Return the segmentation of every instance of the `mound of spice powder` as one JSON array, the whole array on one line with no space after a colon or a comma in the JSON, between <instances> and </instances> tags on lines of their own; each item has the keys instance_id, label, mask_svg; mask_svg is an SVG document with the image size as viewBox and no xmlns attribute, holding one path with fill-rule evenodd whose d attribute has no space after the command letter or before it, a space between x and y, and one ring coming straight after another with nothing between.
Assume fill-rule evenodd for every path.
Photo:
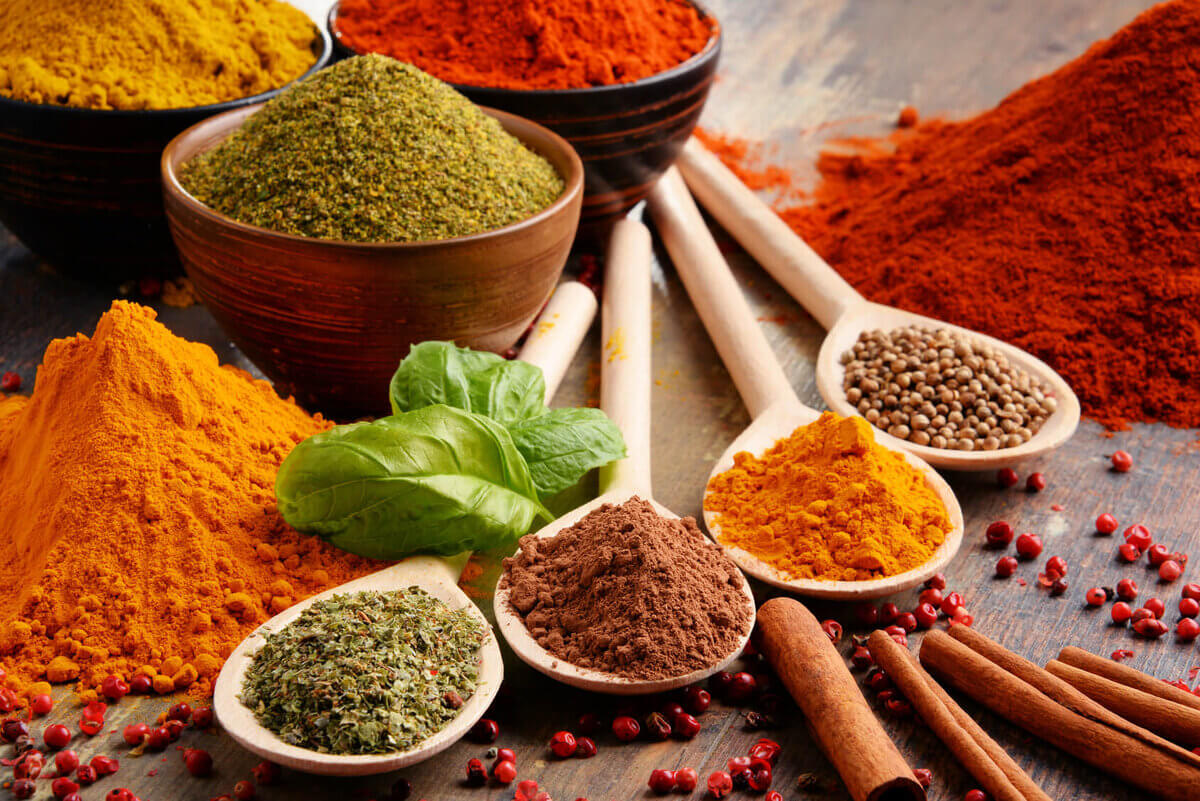
<instances>
[{"instance_id":1,"label":"mound of spice powder","mask_svg":"<svg viewBox=\"0 0 1200 801\"><path fill-rule=\"evenodd\" d=\"M81 680L83 690L96 687L106 675L148 674L159 693L186 688L205 695L225 658L258 624L300 599L378 569L378 564L346 554L289 528L275 512L273 485L278 466L297 442L328 427L241 370L221 365L210 347L180 339L155 320L154 310L118 300L100 320L94 335L54 340L45 351L32 396L10 396L0 401L0 662L7 686L22 692L32 682Z\"/></svg>"},{"instance_id":2,"label":"mound of spice powder","mask_svg":"<svg viewBox=\"0 0 1200 801\"><path fill-rule=\"evenodd\" d=\"M400 590L339 595L313 604L285 628L268 636L246 671L240 699L255 715L261 724L291 745L332 754L377 754L411 749L447 725L476 690L479 664L478 650L488 635L476 617L467 609L453 610L417 586Z\"/></svg>"},{"instance_id":3,"label":"mound of spice powder","mask_svg":"<svg viewBox=\"0 0 1200 801\"><path fill-rule=\"evenodd\" d=\"M676 66L703 50L715 33L716 24L686 0L476 0L448 3L442 0L340 0L334 31L341 41L359 53L381 53L415 65L448 82L473 86L519 89L566 89L623 83L645 78Z\"/></svg>"},{"instance_id":4,"label":"mound of spice powder","mask_svg":"<svg viewBox=\"0 0 1200 801\"><path fill-rule=\"evenodd\" d=\"M223 143L186 163L180 173L181 184L200 201L239 221L287 233L325 239L370 242L399 242L437 240L483 232L523 220L546 208L563 193L564 183L554 167L451 87L413 67L382 56L372 55L344 60L286 91L251 117Z\"/></svg>"},{"instance_id":5,"label":"mound of spice powder","mask_svg":"<svg viewBox=\"0 0 1200 801\"><path fill-rule=\"evenodd\" d=\"M1062 374L1078 396L1086 414L1114 430L1133 422L1159 421L1184 427L1200 426L1200 216L1195 190L1200 173L1200 1L1178 0L1154 6L1114 35L1056 71L1015 91L995 108L960 122L929 121L897 134L892 142L870 142L857 153L827 152L818 161L822 177L813 203L779 210L784 219L866 297L986 333L1036 354Z\"/></svg>"},{"instance_id":6,"label":"mound of spice powder","mask_svg":"<svg viewBox=\"0 0 1200 801\"><path fill-rule=\"evenodd\" d=\"M743 550L771 566L788 578L855 581L900 574L928 562L952 528L944 504L919 470L908 463L903 456L876 443L871 425L861 417L842 417L827 411L816 422L800 427L759 456L743 451L734 457L734 466L710 479L704 502L704 510L715 513L720 542Z\"/></svg>"},{"instance_id":7,"label":"mound of spice powder","mask_svg":"<svg viewBox=\"0 0 1200 801\"><path fill-rule=\"evenodd\" d=\"M101 109L137 110L191 107L234 100L274 90L299 77L317 61L312 44L320 39L314 25L304 12L281 0L54 0L8 0L0 5L0 94L23 101Z\"/></svg>"},{"instance_id":8,"label":"mound of spice powder","mask_svg":"<svg viewBox=\"0 0 1200 801\"><path fill-rule=\"evenodd\" d=\"M649 502L636 497L620 505L605 504L558 534L543 539L530 534L521 539L519 553L504 560L502 586L509 589L509 601L537 642L551 653L569 663L630 678L654 680L682 675L715 663L735 650L751 623L753 612L742 591L743 579L736 565L700 532L693 518L663 518Z\"/></svg>"}]
</instances>

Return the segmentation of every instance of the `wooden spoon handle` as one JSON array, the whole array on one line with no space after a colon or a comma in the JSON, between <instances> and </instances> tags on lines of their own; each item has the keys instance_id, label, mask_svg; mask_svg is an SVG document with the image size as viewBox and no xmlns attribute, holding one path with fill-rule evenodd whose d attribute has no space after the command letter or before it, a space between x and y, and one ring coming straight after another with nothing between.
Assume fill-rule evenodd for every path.
<instances>
[{"instance_id":1,"label":"wooden spoon handle","mask_svg":"<svg viewBox=\"0 0 1200 801\"><path fill-rule=\"evenodd\" d=\"M657 230L665 245L694 305L752 416L757 417L775 402L795 397L795 393L742 293L677 169L671 168L659 181L649 196L649 210Z\"/></svg>"},{"instance_id":2,"label":"wooden spoon handle","mask_svg":"<svg viewBox=\"0 0 1200 801\"><path fill-rule=\"evenodd\" d=\"M519 354L520 359L541 368L545 382L545 396L547 403L553 398L565 373L575 356L595 317L598 305L595 295L589 288L577 281L568 281L559 285L544 309L535 322L527 340Z\"/></svg>"},{"instance_id":3,"label":"wooden spoon handle","mask_svg":"<svg viewBox=\"0 0 1200 801\"><path fill-rule=\"evenodd\" d=\"M632 219L622 219L613 227L606 262L602 306L601 407L621 430L626 443L627 457L601 469L601 493L627 489L649 498L651 494L651 290L650 273L652 254L651 236L645 225Z\"/></svg>"},{"instance_id":4,"label":"wooden spoon handle","mask_svg":"<svg viewBox=\"0 0 1200 801\"><path fill-rule=\"evenodd\" d=\"M865 302L861 295L790 229L788 225L713 154L694 138L686 144L677 163L689 187L701 203L766 270L827 330L852 306Z\"/></svg>"}]
</instances>

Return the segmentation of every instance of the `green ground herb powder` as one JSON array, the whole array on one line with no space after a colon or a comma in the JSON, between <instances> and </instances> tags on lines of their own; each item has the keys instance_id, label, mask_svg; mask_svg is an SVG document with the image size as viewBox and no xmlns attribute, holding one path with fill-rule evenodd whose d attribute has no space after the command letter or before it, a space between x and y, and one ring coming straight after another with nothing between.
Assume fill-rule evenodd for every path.
<instances>
[{"instance_id":1,"label":"green ground herb powder","mask_svg":"<svg viewBox=\"0 0 1200 801\"><path fill-rule=\"evenodd\" d=\"M239 221L287 233L326 239L368 242L399 242L437 240L483 232L526 219L551 204L563 192L564 182L550 163L529 149L453 88L410 65L377 55L350 58L320 72L271 101L222 144L186 163L180 173L181 184L202 203Z\"/></svg>"},{"instance_id":2,"label":"green ground herb powder","mask_svg":"<svg viewBox=\"0 0 1200 801\"><path fill-rule=\"evenodd\" d=\"M479 649L486 635L483 627L468 610L455 611L416 586L392 592L366 592L337 596L315 603L284 629L268 636L247 670L240 698L262 725L290 744L324 753L341 754L377 754L411 749L449 723L477 687Z\"/></svg>"}]
</instances>

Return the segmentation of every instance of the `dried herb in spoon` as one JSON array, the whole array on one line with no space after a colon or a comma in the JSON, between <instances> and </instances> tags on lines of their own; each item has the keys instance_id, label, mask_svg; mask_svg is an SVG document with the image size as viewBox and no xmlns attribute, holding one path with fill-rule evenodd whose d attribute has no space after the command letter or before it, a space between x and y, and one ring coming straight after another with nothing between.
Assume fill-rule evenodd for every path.
<instances>
[{"instance_id":1,"label":"dried herb in spoon","mask_svg":"<svg viewBox=\"0 0 1200 801\"><path fill-rule=\"evenodd\" d=\"M259 723L289 744L331 754L377 754L410 749L446 726L476 689L478 674L478 650L487 635L477 619L466 610L454 610L416 586L391 592L366 592L337 596L315 603L284 629L269 635L247 670L240 699L254 713Z\"/></svg>"}]
</instances>

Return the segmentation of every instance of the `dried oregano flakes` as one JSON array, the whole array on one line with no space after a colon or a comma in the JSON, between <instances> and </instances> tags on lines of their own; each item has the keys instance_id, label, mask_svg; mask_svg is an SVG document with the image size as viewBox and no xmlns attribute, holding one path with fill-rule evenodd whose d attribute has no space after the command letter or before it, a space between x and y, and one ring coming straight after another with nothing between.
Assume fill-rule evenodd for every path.
<instances>
[{"instance_id":1,"label":"dried oregano flakes","mask_svg":"<svg viewBox=\"0 0 1200 801\"><path fill-rule=\"evenodd\" d=\"M487 635L484 627L468 609L454 610L416 586L390 592L368 592L340 595L313 604L285 628L268 636L246 672L240 698L262 725L290 744L326 754L378 754L411 749L447 725L477 689L479 650Z\"/></svg>"}]
</instances>

